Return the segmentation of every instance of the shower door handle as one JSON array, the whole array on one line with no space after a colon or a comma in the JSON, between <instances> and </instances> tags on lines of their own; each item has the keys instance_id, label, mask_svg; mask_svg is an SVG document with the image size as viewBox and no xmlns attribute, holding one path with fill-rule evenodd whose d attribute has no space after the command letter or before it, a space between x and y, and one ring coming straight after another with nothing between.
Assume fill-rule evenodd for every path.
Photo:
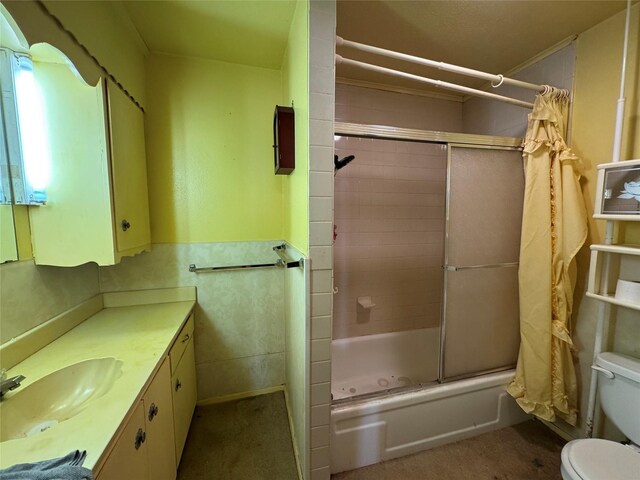
<instances>
[{"instance_id":1,"label":"shower door handle","mask_svg":"<svg viewBox=\"0 0 640 480\"><path fill-rule=\"evenodd\" d=\"M518 267L519 262L512 262L510 263L501 263L493 264L473 265L463 266L445 265L443 268L447 271L455 271L471 269L490 268Z\"/></svg>"}]
</instances>

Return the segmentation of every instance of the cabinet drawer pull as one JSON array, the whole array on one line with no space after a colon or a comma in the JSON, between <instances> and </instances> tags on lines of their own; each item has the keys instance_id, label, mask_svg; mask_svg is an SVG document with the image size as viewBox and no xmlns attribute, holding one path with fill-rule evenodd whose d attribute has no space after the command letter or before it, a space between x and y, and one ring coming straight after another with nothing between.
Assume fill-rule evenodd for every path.
<instances>
[{"instance_id":1,"label":"cabinet drawer pull","mask_svg":"<svg viewBox=\"0 0 640 480\"><path fill-rule=\"evenodd\" d=\"M182 386L182 385L179 379L177 379L176 382L175 387L175 391L178 391Z\"/></svg>"},{"instance_id":2,"label":"cabinet drawer pull","mask_svg":"<svg viewBox=\"0 0 640 480\"><path fill-rule=\"evenodd\" d=\"M154 404L156 403L152 403L149 409L148 416L148 420L151 421L152 421L154 417L158 414L158 407Z\"/></svg>"},{"instance_id":3,"label":"cabinet drawer pull","mask_svg":"<svg viewBox=\"0 0 640 480\"><path fill-rule=\"evenodd\" d=\"M121 227L123 231L127 231L131 226L130 222L129 222L125 219L123 219L121 223Z\"/></svg>"},{"instance_id":4,"label":"cabinet drawer pull","mask_svg":"<svg viewBox=\"0 0 640 480\"><path fill-rule=\"evenodd\" d=\"M145 442L146 438L146 432L144 432L140 427L136 434L134 446L135 444L135 448L137 451L144 442Z\"/></svg>"},{"instance_id":5,"label":"cabinet drawer pull","mask_svg":"<svg viewBox=\"0 0 640 480\"><path fill-rule=\"evenodd\" d=\"M181 343L183 343L187 342L190 338L190 336L188 332L186 335L185 333L185 335L181 341Z\"/></svg>"}]
</instances>

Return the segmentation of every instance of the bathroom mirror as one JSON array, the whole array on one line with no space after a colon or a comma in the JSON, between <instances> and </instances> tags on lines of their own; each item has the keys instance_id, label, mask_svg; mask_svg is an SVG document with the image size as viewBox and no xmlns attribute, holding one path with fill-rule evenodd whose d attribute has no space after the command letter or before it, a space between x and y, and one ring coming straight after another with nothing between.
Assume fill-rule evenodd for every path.
<instances>
[{"instance_id":1,"label":"bathroom mirror","mask_svg":"<svg viewBox=\"0 0 640 480\"><path fill-rule=\"evenodd\" d=\"M75 197L70 186L87 181L80 177L83 168L71 168L85 163L90 157L103 156L105 148L97 140L96 129L105 127L103 85L95 75L96 85L89 85L62 50L46 43L34 43L30 45L5 7L0 4L0 54L3 66L0 78L2 91L0 142L0 263L32 258L31 235L39 234L31 229L33 218L43 214L42 209L60 209L71 202L82 203L91 200Z\"/></svg>"},{"instance_id":2,"label":"bathroom mirror","mask_svg":"<svg viewBox=\"0 0 640 480\"><path fill-rule=\"evenodd\" d=\"M5 137L5 127L0 107L0 263L18 260L18 241L17 243L12 193L7 143ZM16 52L28 53L28 44L13 20L6 12L4 6L0 5L0 47L9 49ZM2 97L0 105L4 105L7 100L5 94L4 88L2 88Z\"/></svg>"}]
</instances>

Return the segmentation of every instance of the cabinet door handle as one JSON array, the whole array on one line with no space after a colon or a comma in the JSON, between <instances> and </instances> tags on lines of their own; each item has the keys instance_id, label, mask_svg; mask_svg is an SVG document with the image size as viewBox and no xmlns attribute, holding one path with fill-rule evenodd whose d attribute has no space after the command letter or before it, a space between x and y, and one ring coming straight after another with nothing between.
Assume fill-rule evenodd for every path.
<instances>
[{"instance_id":1,"label":"cabinet door handle","mask_svg":"<svg viewBox=\"0 0 640 480\"><path fill-rule=\"evenodd\" d=\"M178 391L182 386L182 385L179 379L177 379L176 382L175 387L175 391Z\"/></svg>"},{"instance_id":2,"label":"cabinet door handle","mask_svg":"<svg viewBox=\"0 0 640 480\"><path fill-rule=\"evenodd\" d=\"M135 444L135 448L137 451L144 442L145 442L146 438L146 432L139 428L139 429L136 434L135 441L134 446Z\"/></svg>"},{"instance_id":3,"label":"cabinet door handle","mask_svg":"<svg viewBox=\"0 0 640 480\"><path fill-rule=\"evenodd\" d=\"M123 231L127 231L131 226L130 222L125 219L123 219L121 223L121 227Z\"/></svg>"},{"instance_id":4,"label":"cabinet door handle","mask_svg":"<svg viewBox=\"0 0 640 480\"><path fill-rule=\"evenodd\" d=\"M185 333L185 335L181 341L181 343L183 343L187 342L190 338L190 336L188 332L186 335Z\"/></svg>"},{"instance_id":5,"label":"cabinet door handle","mask_svg":"<svg viewBox=\"0 0 640 480\"><path fill-rule=\"evenodd\" d=\"M148 420L151 421L152 421L154 417L158 414L158 407L154 404L156 403L152 403L149 409L148 416Z\"/></svg>"}]
</instances>

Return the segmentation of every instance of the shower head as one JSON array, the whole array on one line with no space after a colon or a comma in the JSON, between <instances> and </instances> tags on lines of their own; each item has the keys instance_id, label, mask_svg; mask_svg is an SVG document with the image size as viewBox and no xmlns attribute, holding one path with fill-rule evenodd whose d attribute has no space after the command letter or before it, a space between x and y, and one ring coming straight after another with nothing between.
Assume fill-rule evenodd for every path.
<instances>
[{"instance_id":1,"label":"shower head","mask_svg":"<svg viewBox=\"0 0 640 480\"><path fill-rule=\"evenodd\" d=\"M339 160L337 155L334 155L334 174L340 169L344 167L353 160L355 159L355 155L350 155L343 158Z\"/></svg>"}]
</instances>

